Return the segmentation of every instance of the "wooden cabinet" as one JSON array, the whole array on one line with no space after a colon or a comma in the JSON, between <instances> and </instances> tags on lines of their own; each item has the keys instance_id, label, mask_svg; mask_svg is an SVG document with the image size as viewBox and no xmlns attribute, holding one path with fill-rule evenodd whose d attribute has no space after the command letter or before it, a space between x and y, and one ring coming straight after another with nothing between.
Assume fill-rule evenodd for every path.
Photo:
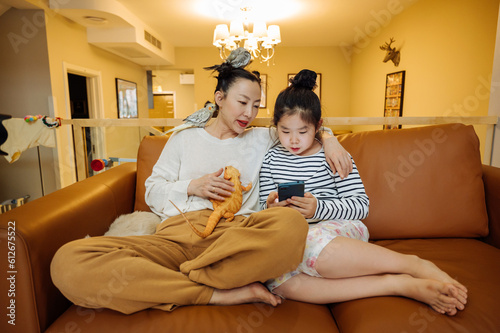
<instances>
[{"instance_id":1,"label":"wooden cabinet","mask_svg":"<svg viewBox=\"0 0 500 333\"><path fill-rule=\"evenodd\" d=\"M154 109L149 109L149 118L174 118L174 98L173 94L154 94ZM159 130L163 132L166 130L165 127L155 127Z\"/></svg>"}]
</instances>

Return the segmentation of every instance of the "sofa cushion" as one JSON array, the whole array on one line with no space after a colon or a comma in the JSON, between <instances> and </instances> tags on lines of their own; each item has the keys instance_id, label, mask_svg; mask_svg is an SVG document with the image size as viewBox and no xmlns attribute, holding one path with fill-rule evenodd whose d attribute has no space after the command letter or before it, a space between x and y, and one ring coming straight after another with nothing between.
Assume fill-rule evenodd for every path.
<instances>
[{"instance_id":1,"label":"sofa cushion","mask_svg":"<svg viewBox=\"0 0 500 333\"><path fill-rule=\"evenodd\" d=\"M384 332L499 332L500 324L500 317L497 312L500 307L500 251L497 249L478 240L470 239L416 239L412 240L388 240L375 243L401 253L414 254L433 262L455 279L467 287L468 291L468 302L464 310L459 312L454 316L441 315L434 311L428 306L422 303L402 297L374 297L331 305L332 312L341 332L371 333Z\"/></svg>"},{"instance_id":2,"label":"sofa cushion","mask_svg":"<svg viewBox=\"0 0 500 333\"><path fill-rule=\"evenodd\" d=\"M334 333L338 331L328 306L309 304L292 301L285 301L280 305L274 308L262 303L227 306L191 306L181 307L171 312L166 312L159 310L146 310L129 315L125 315L111 310L95 309L89 309L73 306L62 315L45 333L74 332L91 333L128 332L168 332L199 333L225 332L246 333L257 332L261 333L282 332L297 332Z\"/></svg>"},{"instance_id":3,"label":"sofa cushion","mask_svg":"<svg viewBox=\"0 0 500 333\"><path fill-rule=\"evenodd\" d=\"M136 197L134 211L141 211L152 212L145 201L145 180L152 174L152 170L158 159L163 149L165 144L168 140L169 136L145 136L139 147L137 161L136 193Z\"/></svg>"},{"instance_id":4,"label":"sofa cushion","mask_svg":"<svg viewBox=\"0 0 500 333\"><path fill-rule=\"evenodd\" d=\"M369 216L364 220L369 230L371 239L415 238L436 237L475 237L487 235L488 230L487 217L478 139L472 126L449 124L408 129L362 132L340 136L339 141L353 156L370 200Z\"/></svg>"}]
</instances>

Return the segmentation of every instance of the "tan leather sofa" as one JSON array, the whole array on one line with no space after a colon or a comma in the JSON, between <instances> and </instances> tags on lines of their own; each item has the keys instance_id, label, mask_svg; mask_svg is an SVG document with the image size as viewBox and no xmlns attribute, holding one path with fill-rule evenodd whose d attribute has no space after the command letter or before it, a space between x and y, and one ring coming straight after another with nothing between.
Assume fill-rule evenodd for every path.
<instances>
[{"instance_id":1,"label":"tan leather sofa","mask_svg":"<svg viewBox=\"0 0 500 333\"><path fill-rule=\"evenodd\" d=\"M326 305L307 304L288 300L276 308L261 304L247 304L235 306L185 306L170 313L149 309L128 316L105 309L93 310L71 305L51 283L49 265L56 250L65 243L89 234L93 236L102 235L117 216L137 210L146 210L143 185L165 142L165 138L149 137L144 140L138 153L137 172L135 163L124 164L0 215L0 260L1 264L0 295L2 311L8 313L0 318L1 332L237 332L399 332L500 332L500 169L481 165L478 140L472 127L452 124L420 128L348 134L338 138L354 157L370 198L370 213L365 222L370 231L372 242L400 252L415 254L432 261L469 289L469 301L466 308L453 317L438 314L422 303L401 297L378 297Z\"/></svg>"}]
</instances>

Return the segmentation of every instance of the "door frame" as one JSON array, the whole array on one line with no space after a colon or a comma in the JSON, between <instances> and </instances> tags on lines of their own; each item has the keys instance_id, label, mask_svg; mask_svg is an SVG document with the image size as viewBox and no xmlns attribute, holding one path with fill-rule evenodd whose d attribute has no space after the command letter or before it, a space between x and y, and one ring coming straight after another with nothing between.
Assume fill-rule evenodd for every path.
<instances>
[{"instance_id":1,"label":"door frame","mask_svg":"<svg viewBox=\"0 0 500 333\"><path fill-rule=\"evenodd\" d=\"M104 104L102 84L102 72L65 62L63 62L63 68L65 99L65 118L71 119L71 112L68 77L68 74L74 74L86 77L89 114L90 119L104 119ZM71 179L72 183L86 178L86 169L84 152L75 152L73 136L69 130L67 140L62 140L66 146L64 150L70 154L66 160L59 159L59 164L60 170L68 169L63 166L66 164L71 169ZM105 127L93 127L91 130L91 139L95 149L94 155L104 158L106 156L105 131ZM81 134L76 133L75 138L81 137ZM78 127L74 125L75 131L79 131ZM62 184L63 186L70 184ZM61 178L61 183L64 181Z\"/></svg>"}]
</instances>

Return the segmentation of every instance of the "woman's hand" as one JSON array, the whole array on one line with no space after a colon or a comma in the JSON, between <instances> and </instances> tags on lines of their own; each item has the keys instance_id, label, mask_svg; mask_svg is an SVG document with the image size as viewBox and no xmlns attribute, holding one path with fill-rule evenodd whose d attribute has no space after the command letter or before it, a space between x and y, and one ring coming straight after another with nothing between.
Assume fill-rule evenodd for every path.
<instances>
[{"instance_id":1,"label":"woman's hand","mask_svg":"<svg viewBox=\"0 0 500 333\"><path fill-rule=\"evenodd\" d=\"M285 200L288 204L287 206L297 210L307 219L313 217L316 211L317 207L317 200L310 192L306 192L303 197L293 196L292 198Z\"/></svg>"},{"instance_id":2,"label":"woman's hand","mask_svg":"<svg viewBox=\"0 0 500 333\"><path fill-rule=\"evenodd\" d=\"M188 186L187 192L188 196L193 195L204 198L222 201L227 197L231 195L234 190L234 184L228 180L220 177L224 170L223 167L217 171L213 173L203 176L197 179L193 179Z\"/></svg>"},{"instance_id":3,"label":"woman's hand","mask_svg":"<svg viewBox=\"0 0 500 333\"><path fill-rule=\"evenodd\" d=\"M352 170L353 166L351 157L338 141L337 138L324 133L323 136L323 144L325 153L325 157L333 172L338 172L341 179L346 178Z\"/></svg>"}]
</instances>

